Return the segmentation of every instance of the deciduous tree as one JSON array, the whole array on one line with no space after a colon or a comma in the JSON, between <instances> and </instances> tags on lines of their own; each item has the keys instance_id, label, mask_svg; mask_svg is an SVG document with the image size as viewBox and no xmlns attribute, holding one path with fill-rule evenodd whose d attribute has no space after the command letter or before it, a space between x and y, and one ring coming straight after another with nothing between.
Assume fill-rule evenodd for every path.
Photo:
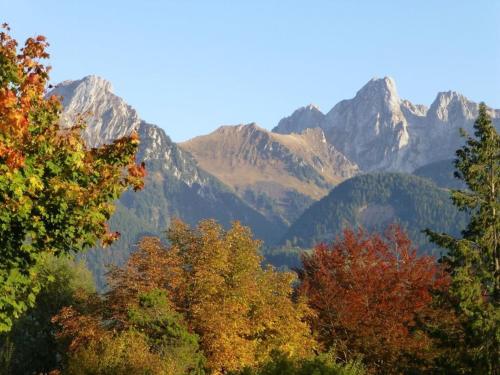
<instances>
[{"instance_id":1,"label":"deciduous tree","mask_svg":"<svg viewBox=\"0 0 500 375\"><path fill-rule=\"evenodd\" d=\"M29 38L19 51L16 41L9 34L9 27L5 25L0 34L0 331L9 330L14 320L33 303L40 286L36 281L36 264L41 253L57 254L75 252L96 244L98 240L108 243L114 240L119 234L109 232L106 223L113 212L114 202L124 190L130 187L137 189L142 186L143 166L135 164L135 155L139 141L136 134L92 150L86 147L80 135L84 122L77 119L74 126L62 128L59 124L61 105L57 97L46 98L49 67L43 64L43 60L49 57L46 49L48 45L44 37Z\"/></svg>"},{"instance_id":2,"label":"deciduous tree","mask_svg":"<svg viewBox=\"0 0 500 375\"><path fill-rule=\"evenodd\" d=\"M35 374L47 373L54 368L57 364L60 353L56 340L56 328L51 321L52 317L64 306L77 305L81 297L88 293L92 293L95 289L91 273L82 262L77 262L69 257L57 257L47 254L37 263L37 274L43 287L36 300L36 304L25 312L20 319L16 320L11 331L0 335L0 358L6 358L6 354L11 351L9 361L0 362L0 374Z\"/></svg>"},{"instance_id":3,"label":"deciduous tree","mask_svg":"<svg viewBox=\"0 0 500 375\"><path fill-rule=\"evenodd\" d=\"M204 375L204 355L199 351L198 337L188 331L180 314L174 310L163 291L158 289L152 289L147 292L140 292L134 295L130 294L125 304L112 305L118 299L108 299L95 296L87 300L87 305L80 308L69 306L65 307L52 319L60 328L58 339L67 346L66 360L61 365L62 374L87 374L100 373L123 374L185 375ZM113 294L112 289L108 295Z\"/></svg>"},{"instance_id":4,"label":"deciduous tree","mask_svg":"<svg viewBox=\"0 0 500 375\"><path fill-rule=\"evenodd\" d=\"M299 271L300 284L299 292L308 298L310 307L318 314L312 321L313 328L326 348L333 348L343 362L362 356L370 371L380 371L384 373L398 373L403 369L409 370L415 363L422 362L433 355L431 341L423 331L418 329L419 321L439 318L438 311L434 311L432 303L432 291L446 287L449 278L443 274L433 258L428 256L418 256L406 234L398 227L391 227L384 237L377 234L368 234L362 230L357 231L345 230L342 238L337 239L331 246L318 245L311 255L303 254L303 269Z\"/></svg>"},{"instance_id":5,"label":"deciduous tree","mask_svg":"<svg viewBox=\"0 0 500 375\"><path fill-rule=\"evenodd\" d=\"M138 290L147 290L158 287L166 291L179 312L183 314L190 328L200 336L201 346L207 358L207 366L215 375L249 366L254 366L268 360L272 351L279 350L290 356L300 358L311 353L314 343L305 319L310 312L303 300L292 302L294 275L290 273L280 273L270 267L261 267L262 258L259 252L260 242L253 239L250 230L236 222L227 232L213 220L206 220L193 229L179 221L175 221L168 231L169 246L165 246L157 239L146 237L139 246L139 251L134 254L124 269L114 271L113 279L118 282L120 294L114 297L122 301Z\"/></svg>"},{"instance_id":6,"label":"deciduous tree","mask_svg":"<svg viewBox=\"0 0 500 375\"><path fill-rule=\"evenodd\" d=\"M209 367L216 373L222 373L248 366L253 366L268 359L272 350L278 350L292 356L302 357L309 354L314 344L307 325L304 319L309 312L302 300L295 303L291 300L294 277L291 273L278 273L271 267L261 268L262 258L258 251L260 243L252 238L250 230L237 222L227 231L211 219L200 223L195 230L178 221L173 223L168 232L168 237L171 247L168 252L178 259L180 265L181 287L174 292L174 301L184 313L193 329L198 332L202 340L202 346L207 356Z\"/></svg>"}]
</instances>

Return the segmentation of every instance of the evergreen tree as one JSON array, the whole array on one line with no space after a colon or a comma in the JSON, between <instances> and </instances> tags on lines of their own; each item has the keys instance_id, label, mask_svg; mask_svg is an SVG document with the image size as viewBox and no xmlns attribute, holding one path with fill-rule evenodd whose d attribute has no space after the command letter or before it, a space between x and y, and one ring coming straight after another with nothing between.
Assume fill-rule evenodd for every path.
<instances>
[{"instance_id":1,"label":"evergreen tree","mask_svg":"<svg viewBox=\"0 0 500 375\"><path fill-rule=\"evenodd\" d=\"M448 254L442 259L452 272L452 283L449 295L455 302L464 336L465 353L463 373L499 374L500 311L499 307L500 291L499 287L500 267L499 259L500 215L500 136L493 125L486 106L481 102L478 117L474 125L474 138L462 132L467 142L457 153L455 176L466 183L467 190L452 190L452 200L459 209L471 213L471 218L467 227L462 233L462 238L457 239L447 234L440 234L426 230L432 241L444 248L448 249Z\"/></svg>"}]
</instances>

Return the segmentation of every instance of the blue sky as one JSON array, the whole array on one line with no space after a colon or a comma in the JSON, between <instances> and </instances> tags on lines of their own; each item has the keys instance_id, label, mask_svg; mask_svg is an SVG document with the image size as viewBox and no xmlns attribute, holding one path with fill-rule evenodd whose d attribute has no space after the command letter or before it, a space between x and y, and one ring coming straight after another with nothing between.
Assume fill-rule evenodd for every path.
<instances>
[{"instance_id":1,"label":"blue sky","mask_svg":"<svg viewBox=\"0 0 500 375\"><path fill-rule=\"evenodd\" d=\"M137 109L142 118L163 127L176 142L211 131L220 125L254 122L271 129L279 120L301 106L314 102L325 112L341 99L349 98L372 77L392 76L396 81L400 96L421 104L430 104L438 91L456 90L476 101L484 100L489 105L500 109L500 1L396 1L276 1L268 0L236 1L154 1L0 0L0 21L10 23L14 37L23 40L30 35L43 34L49 38L53 81L77 79L90 74L97 74L111 81L116 93Z\"/></svg>"}]
</instances>

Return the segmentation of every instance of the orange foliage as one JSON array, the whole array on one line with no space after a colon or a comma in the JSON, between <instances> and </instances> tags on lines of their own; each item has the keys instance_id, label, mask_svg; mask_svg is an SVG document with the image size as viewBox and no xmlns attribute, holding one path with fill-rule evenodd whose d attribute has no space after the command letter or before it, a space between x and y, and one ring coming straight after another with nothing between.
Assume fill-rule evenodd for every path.
<instances>
[{"instance_id":1,"label":"orange foliage","mask_svg":"<svg viewBox=\"0 0 500 375\"><path fill-rule=\"evenodd\" d=\"M368 235L362 229L357 232L345 229L343 239L337 239L331 246L321 245L317 246L312 254L303 256L303 268L300 272L300 293L308 298L309 304L317 313L317 318L313 319L312 323L323 344L328 347L334 347L344 361L362 355L366 363L373 369L382 369L387 373L398 373L399 366L411 367L406 361L422 361L428 356L432 356L432 340L418 327L422 321L439 320L441 312L433 306L433 291L446 289L449 283L449 278L436 263L434 258L429 256L418 256L406 234L399 227L390 227L384 237L377 234Z\"/></svg>"}]
</instances>

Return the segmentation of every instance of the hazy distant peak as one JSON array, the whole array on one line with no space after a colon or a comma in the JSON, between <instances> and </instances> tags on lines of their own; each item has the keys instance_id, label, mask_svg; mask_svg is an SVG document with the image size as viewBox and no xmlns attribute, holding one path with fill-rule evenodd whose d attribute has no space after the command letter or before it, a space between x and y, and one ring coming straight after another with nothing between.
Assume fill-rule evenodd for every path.
<instances>
[{"instance_id":1,"label":"hazy distant peak","mask_svg":"<svg viewBox=\"0 0 500 375\"><path fill-rule=\"evenodd\" d=\"M304 129L308 128L319 127L325 116L317 106L313 104L309 104L309 105L301 107L296 110L289 116L282 119L278 124L272 131L276 133L286 134L291 133L301 133Z\"/></svg>"},{"instance_id":2,"label":"hazy distant peak","mask_svg":"<svg viewBox=\"0 0 500 375\"><path fill-rule=\"evenodd\" d=\"M439 92L436 97L429 110L429 113L435 118L441 121L449 121L450 117L457 118L457 116L464 119L471 120L477 116L477 111L478 105L468 99L463 95L455 91Z\"/></svg>"}]
</instances>

